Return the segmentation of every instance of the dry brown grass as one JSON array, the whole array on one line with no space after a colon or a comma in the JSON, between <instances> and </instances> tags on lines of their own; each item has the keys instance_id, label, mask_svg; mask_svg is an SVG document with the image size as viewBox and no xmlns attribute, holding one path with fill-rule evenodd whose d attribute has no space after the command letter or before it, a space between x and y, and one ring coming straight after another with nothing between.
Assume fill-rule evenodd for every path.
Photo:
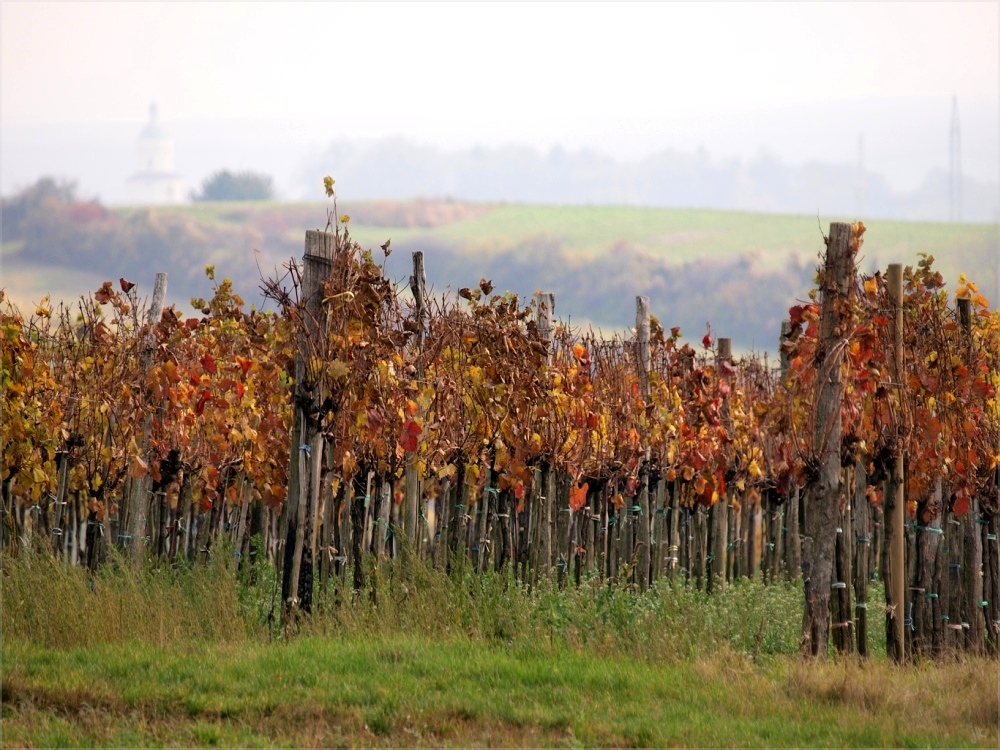
<instances>
[{"instance_id":1,"label":"dry brown grass","mask_svg":"<svg viewBox=\"0 0 1000 750\"><path fill-rule=\"evenodd\" d=\"M980 658L960 658L937 663L929 662L917 665L898 666L886 661L867 663L849 659L830 663L796 662L789 671L784 689L788 696L836 706L869 715L887 714L902 717L913 727L930 726L928 717L951 716L956 724L965 724L982 732L984 737L998 734L1000 726L1000 672L996 659Z\"/></svg>"}]
</instances>

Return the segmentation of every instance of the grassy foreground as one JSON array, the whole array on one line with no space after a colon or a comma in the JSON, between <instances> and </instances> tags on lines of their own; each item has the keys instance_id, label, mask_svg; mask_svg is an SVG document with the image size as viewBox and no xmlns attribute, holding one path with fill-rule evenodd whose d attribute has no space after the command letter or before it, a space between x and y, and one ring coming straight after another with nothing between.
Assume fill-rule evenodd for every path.
<instances>
[{"instance_id":1,"label":"grassy foreground","mask_svg":"<svg viewBox=\"0 0 1000 750\"><path fill-rule=\"evenodd\" d=\"M205 644L153 649L143 644L52 650L21 643L3 644L4 746L157 746L161 745L292 746L360 745L655 746L996 746L996 676L987 663L968 662L903 670L880 662L863 668L851 662L808 666L789 656L755 666L749 657L729 651L678 663L652 663L626 654L613 657L566 649L512 650L500 644L402 635L372 639L304 637L289 643Z\"/></svg>"},{"instance_id":2,"label":"grassy foreground","mask_svg":"<svg viewBox=\"0 0 1000 750\"><path fill-rule=\"evenodd\" d=\"M802 589L796 585L744 582L715 597L666 584L640 596L625 588L592 585L527 593L507 578L443 574L418 567L386 566L377 573L378 595L333 591L296 634L279 633L267 626L273 570L237 571L227 561L194 568L134 571L113 566L93 578L38 555L3 560L2 726L4 747L128 746L668 746L997 746L997 662L975 658L897 668L878 656L865 665L848 658L828 663L802 663L796 653Z\"/></svg>"}]
</instances>

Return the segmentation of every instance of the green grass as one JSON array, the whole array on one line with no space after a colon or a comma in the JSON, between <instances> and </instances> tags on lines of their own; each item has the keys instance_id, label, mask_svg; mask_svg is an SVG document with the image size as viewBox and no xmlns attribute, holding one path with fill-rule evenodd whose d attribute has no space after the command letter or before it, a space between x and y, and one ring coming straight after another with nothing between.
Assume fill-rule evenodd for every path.
<instances>
[{"instance_id":1,"label":"green grass","mask_svg":"<svg viewBox=\"0 0 1000 750\"><path fill-rule=\"evenodd\" d=\"M902 670L883 663L806 665L789 656L755 664L748 656L725 649L690 661L653 663L626 653L612 656L564 647L518 647L464 638L429 639L407 634L372 637L354 635L343 637L301 637L289 643L228 645L196 643L166 648L134 644L55 650L4 641L4 746L153 746L157 745L294 746L344 745L667 746L991 746L996 740L995 672L982 660Z\"/></svg>"},{"instance_id":2,"label":"green grass","mask_svg":"<svg viewBox=\"0 0 1000 750\"><path fill-rule=\"evenodd\" d=\"M849 656L829 663L803 663L798 655L802 586L741 581L712 598L683 586L660 585L641 596L624 587L586 583L579 588L543 587L530 594L506 576L443 573L403 562L385 563L374 573L375 587L356 596L338 586L320 595L316 612L291 632L268 627L274 572L270 565L239 572L223 549L211 565L130 571L118 561L96 576L66 568L42 554L3 559L3 730L5 746L314 746L325 745L442 746L994 746L997 739L997 662L970 658L897 668L878 655L864 665ZM873 621L873 641L885 637Z\"/></svg>"}]
</instances>

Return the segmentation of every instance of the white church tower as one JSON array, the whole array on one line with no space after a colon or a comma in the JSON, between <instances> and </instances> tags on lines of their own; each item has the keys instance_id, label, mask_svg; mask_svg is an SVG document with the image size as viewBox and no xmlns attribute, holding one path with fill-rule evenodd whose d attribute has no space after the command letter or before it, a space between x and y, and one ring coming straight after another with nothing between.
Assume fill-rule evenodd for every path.
<instances>
[{"instance_id":1,"label":"white church tower","mask_svg":"<svg viewBox=\"0 0 1000 750\"><path fill-rule=\"evenodd\" d=\"M183 181L174 170L174 142L159 123L157 106L154 102L150 107L149 121L139 135L136 148L137 162L137 171L128 178L128 184L130 201L136 204L152 204L179 203L185 201Z\"/></svg>"}]
</instances>

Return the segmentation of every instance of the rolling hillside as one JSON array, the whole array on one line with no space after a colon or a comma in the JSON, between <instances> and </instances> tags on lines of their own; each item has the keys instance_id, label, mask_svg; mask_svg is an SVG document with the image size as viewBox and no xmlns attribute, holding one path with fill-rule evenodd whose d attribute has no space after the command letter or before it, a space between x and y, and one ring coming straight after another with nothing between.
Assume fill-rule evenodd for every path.
<instances>
[{"instance_id":1,"label":"rolling hillside","mask_svg":"<svg viewBox=\"0 0 1000 750\"><path fill-rule=\"evenodd\" d=\"M592 325L606 334L625 330L633 324L635 294L649 295L654 313L665 326L679 325L690 338L700 338L709 323L717 335L730 336L738 349L771 349L788 306L809 293L815 263L830 222L853 217L791 216L720 211L629 207L553 206L416 201L339 202L337 213L350 215L350 232L362 245L376 249L390 237L393 252L386 262L388 273L404 284L410 272L410 251L424 250L429 284L438 292L473 285L483 277L526 298L539 288L556 293L556 314L576 327ZM194 204L189 206L108 210L95 204L50 200L16 224L10 217L14 198L4 200L3 288L18 302L27 306L47 293L69 300L96 288L104 278L128 277L148 290L157 270L170 273L170 301L187 310L189 298L210 293L203 266L214 263L218 275L234 278L235 289L250 302L256 302L260 273L271 274L288 258L301 256L304 230L324 227L333 204ZM998 238L994 225L874 221L869 224L860 266L867 273L895 261L915 265L919 252L929 253L950 284L963 272L978 283L991 302L996 302Z\"/></svg>"}]
</instances>

